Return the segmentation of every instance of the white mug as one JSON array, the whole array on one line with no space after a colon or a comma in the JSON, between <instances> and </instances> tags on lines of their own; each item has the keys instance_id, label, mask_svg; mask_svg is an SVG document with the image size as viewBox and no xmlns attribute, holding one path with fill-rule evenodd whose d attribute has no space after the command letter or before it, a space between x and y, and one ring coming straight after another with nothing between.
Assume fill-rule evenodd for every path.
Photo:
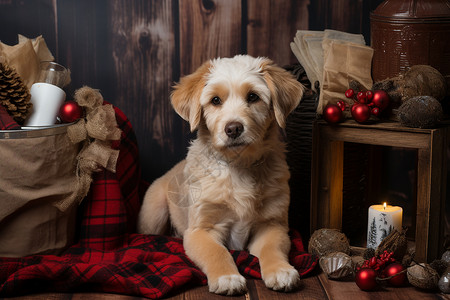
<instances>
[{"instance_id":1,"label":"white mug","mask_svg":"<svg viewBox=\"0 0 450 300\"><path fill-rule=\"evenodd\" d=\"M66 83L68 72L65 67L55 62L47 61L40 62L40 72L36 81L32 86L30 90L31 96L31 101L33 105L31 113L25 123L26 126L47 126L54 125L60 108L64 101L66 96L64 91L62 89Z\"/></svg>"},{"instance_id":2,"label":"white mug","mask_svg":"<svg viewBox=\"0 0 450 300\"><path fill-rule=\"evenodd\" d=\"M47 126L55 124L58 113L61 106L65 100L66 95L64 91L59 87L55 85L47 83L42 82L38 82L33 84L30 90L31 96L31 101L33 105L32 110L30 117L26 120L25 125L28 126Z\"/></svg>"}]
</instances>

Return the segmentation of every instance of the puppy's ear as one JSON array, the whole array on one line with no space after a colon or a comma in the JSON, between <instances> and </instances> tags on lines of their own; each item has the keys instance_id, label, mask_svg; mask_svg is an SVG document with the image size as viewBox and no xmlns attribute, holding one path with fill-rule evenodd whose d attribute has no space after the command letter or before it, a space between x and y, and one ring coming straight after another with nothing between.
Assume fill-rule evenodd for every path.
<instances>
[{"instance_id":1,"label":"puppy's ear","mask_svg":"<svg viewBox=\"0 0 450 300\"><path fill-rule=\"evenodd\" d=\"M284 128L286 124L286 118L299 104L303 94L304 89L303 85L296 80L292 74L277 66L270 60L266 59L262 65L262 72L270 90L276 121L281 128Z\"/></svg>"},{"instance_id":2,"label":"puppy's ear","mask_svg":"<svg viewBox=\"0 0 450 300\"><path fill-rule=\"evenodd\" d=\"M200 98L204 85L205 87L206 80L205 76L211 66L209 61L201 66L193 73L182 78L179 83L174 86L174 89L171 95L171 101L175 110L182 118L190 123L190 128L191 132L195 131L198 127L201 117L201 109Z\"/></svg>"}]
</instances>

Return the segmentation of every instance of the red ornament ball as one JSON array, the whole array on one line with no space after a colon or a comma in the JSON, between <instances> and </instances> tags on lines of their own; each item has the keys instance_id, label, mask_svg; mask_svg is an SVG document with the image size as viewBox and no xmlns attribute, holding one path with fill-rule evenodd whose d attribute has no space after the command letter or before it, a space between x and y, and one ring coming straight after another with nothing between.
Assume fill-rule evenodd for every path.
<instances>
[{"instance_id":1,"label":"red ornament ball","mask_svg":"<svg viewBox=\"0 0 450 300\"><path fill-rule=\"evenodd\" d=\"M401 272L405 270L405 268L399 263L393 263L389 265L384 269L383 273L384 277L393 277L388 279L389 284L390 284L394 286L402 286L406 283L407 279L407 277L406 272Z\"/></svg>"},{"instance_id":2,"label":"red ornament ball","mask_svg":"<svg viewBox=\"0 0 450 300\"><path fill-rule=\"evenodd\" d=\"M60 108L58 116L61 120L61 121L65 123L69 123L74 122L79 119L83 116L83 108L76 103L78 102L71 100L64 102Z\"/></svg>"},{"instance_id":3,"label":"red ornament ball","mask_svg":"<svg viewBox=\"0 0 450 300\"><path fill-rule=\"evenodd\" d=\"M372 92L374 91L369 90L367 91L366 92L366 98L370 101L368 102L372 101L374 93Z\"/></svg>"},{"instance_id":4,"label":"red ornament ball","mask_svg":"<svg viewBox=\"0 0 450 300\"><path fill-rule=\"evenodd\" d=\"M330 123L337 123L341 121L343 116L341 108L338 105L334 104L330 104L326 105L323 111L323 116L326 121Z\"/></svg>"},{"instance_id":5,"label":"red ornament ball","mask_svg":"<svg viewBox=\"0 0 450 300\"><path fill-rule=\"evenodd\" d=\"M377 285L377 283L376 279L377 275L376 271L370 268L364 268L359 270L356 274L355 278L355 282L360 289L362 290L369 291L375 289Z\"/></svg>"},{"instance_id":6,"label":"red ornament ball","mask_svg":"<svg viewBox=\"0 0 450 300\"><path fill-rule=\"evenodd\" d=\"M378 90L374 92L372 101L374 105L382 110L383 110L388 107L389 103L389 97L387 93L385 91L381 90Z\"/></svg>"},{"instance_id":7,"label":"red ornament ball","mask_svg":"<svg viewBox=\"0 0 450 300\"><path fill-rule=\"evenodd\" d=\"M357 104L352 105L351 112L353 118L359 123L363 123L367 121L370 117L371 111L368 105L360 103L355 103Z\"/></svg>"}]
</instances>

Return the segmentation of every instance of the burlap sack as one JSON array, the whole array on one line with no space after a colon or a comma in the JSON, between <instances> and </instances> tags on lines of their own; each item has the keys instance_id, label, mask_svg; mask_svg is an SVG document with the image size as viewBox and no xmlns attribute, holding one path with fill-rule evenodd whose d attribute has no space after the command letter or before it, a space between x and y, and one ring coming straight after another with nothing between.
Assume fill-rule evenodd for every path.
<instances>
[{"instance_id":1,"label":"burlap sack","mask_svg":"<svg viewBox=\"0 0 450 300\"><path fill-rule=\"evenodd\" d=\"M47 129L11 131L0 131L0 256L11 257L18 257L33 254L56 254L72 243L74 238L76 209L80 200L73 196L77 188L77 180L76 173L77 157L82 143L73 143L68 139L67 129L71 124ZM62 209L58 205L68 199L74 199Z\"/></svg>"},{"instance_id":2,"label":"burlap sack","mask_svg":"<svg viewBox=\"0 0 450 300\"><path fill-rule=\"evenodd\" d=\"M322 114L324 107L329 103L335 103L339 100L347 101L350 106L354 102L348 99L343 96L349 85L352 80L358 80L364 88L371 89L373 83L371 75L371 66L373 54L373 49L363 45L335 40L331 40L328 51L324 56L324 64L323 77L320 97L317 109L317 114Z\"/></svg>"}]
</instances>

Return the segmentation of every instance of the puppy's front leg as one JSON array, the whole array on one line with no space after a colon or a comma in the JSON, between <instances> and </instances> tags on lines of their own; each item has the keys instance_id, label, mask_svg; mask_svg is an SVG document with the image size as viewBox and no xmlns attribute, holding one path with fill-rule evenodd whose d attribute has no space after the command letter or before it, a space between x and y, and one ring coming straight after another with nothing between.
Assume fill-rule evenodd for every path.
<instances>
[{"instance_id":1,"label":"puppy's front leg","mask_svg":"<svg viewBox=\"0 0 450 300\"><path fill-rule=\"evenodd\" d=\"M204 229L188 229L184 234L184 246L187 254L200 268L207 276L209 291L214 293L230 295L241 294L247 291L245 279L239 272L235 264L231 255L227 249L215 239L212 233Z\"/></svg>"},{"instance_id":2,"label":"puppy's front leg","mask_svg":"<svg viewBox=\"0 0 450 300\"><path fill-rule=\"evenodd\" d=\"M290 291L298 287L300 283L300 277L296 269L288 263L288 255L290 248L290 240L286 230L282 225L266 225L258 228L249 245L249 249L250 253L258 257L261 269L262 278L266 286L274 290L283 291Z\"/></svg>"}]
</instances>

